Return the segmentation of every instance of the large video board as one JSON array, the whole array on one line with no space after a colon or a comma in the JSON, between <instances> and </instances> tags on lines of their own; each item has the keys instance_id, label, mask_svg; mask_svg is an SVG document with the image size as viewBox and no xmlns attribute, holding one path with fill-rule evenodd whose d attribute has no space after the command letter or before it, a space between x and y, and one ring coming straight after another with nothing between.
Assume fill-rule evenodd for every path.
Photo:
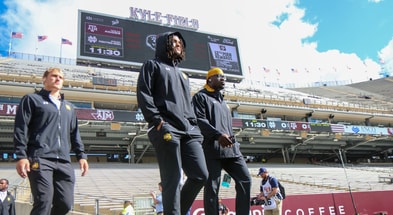
<instances>
[{"instance_id":1,"label":"large video board","mask_svg":"<svg viewBox=\"0 0 393 215\"><path fill-rule=\"evenodd\" d=\"M96 13L79 10L78 45L77 62L80 64L90 64L93 66L99 64L123 66L132 66L137 69L147 60L155 57L155 38L158 33L170 31L178 31L182 34L186 41L186 60L179 64L182 70L196 77L205 75L207 70L213 67L221 67L230 80L239 80L243 78L239 53L237 39L228 37L203 33L144 22Z\"/></svg>"}]
</instances>

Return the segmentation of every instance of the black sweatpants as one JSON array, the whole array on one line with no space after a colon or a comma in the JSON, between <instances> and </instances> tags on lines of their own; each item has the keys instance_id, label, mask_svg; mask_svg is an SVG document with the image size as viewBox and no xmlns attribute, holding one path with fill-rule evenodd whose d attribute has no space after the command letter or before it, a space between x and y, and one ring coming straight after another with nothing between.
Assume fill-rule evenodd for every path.
<instances>
[{"instance_id":1,"label":"black sweatpants","mask_svg":"<svg viewBox=\"0 0 393 215\"><path fill-rule=\"evenodd\" d=\"M74 199L75 172L70 162L60 162L56 160L50 160L42 158L39 158L32 162L28 176L33 197L34 202L32 211L31 211L30 215L66 215L72 207Z\"/></svg>"},{"instance_id":2,"label":"black sweatpants","mask_svg":"<svg viewBox=\"0 0 393 215\"><path fill-rule=\"evenodd\" d=\"M159 166L163 191L162 192L164 215L185 215L191 206L199 192L207 181L208 173L201 143L203 138L198 127L193 127L187 132L180 131L171 126L169 123L164 123L160 130L158 131L154 128L147 134L155 149ZM183 186L181 182L182 176L182 170L186 173L187 179Z\"/></svg>"},{"instance_id":3,"label":"black sweatpants","mask_svg":"<svg viewBox=\"0 0 393 215\"><path fill-rule=\"evenodd\" d=\"M207 164L209 172L209 177L204 189L204 209L205 215L217 215L219 203L218 202L218 197L221 180L221 173L223 169L230 175L235 182L236 198L236 214L243 215L249 214L250 208L250 197L251 183L252 179L245 161L244 161L243 157L238 157L236 158L208 159L207 160ZM235 209L230 208L231 212Z\"/></svg>"}]
</instances>

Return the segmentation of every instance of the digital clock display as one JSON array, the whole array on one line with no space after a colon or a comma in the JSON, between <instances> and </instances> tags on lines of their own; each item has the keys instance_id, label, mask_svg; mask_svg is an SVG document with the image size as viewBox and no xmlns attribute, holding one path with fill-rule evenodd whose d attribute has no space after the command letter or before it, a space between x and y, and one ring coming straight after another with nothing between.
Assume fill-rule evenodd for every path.
<instances>
[{"instance_id":1,"label":"digital clock display","mask_svg":"<svg viewBox=\"0 0 393 215\"><path fill-rule=\"evenodd\" d=\"M123 57L123 50L121 49L114 48L108 47L104 47L91 45L89 44L90 45L85 45L85 52L87 52L93 54L108 56Z\"/></svg>"},{"instance_id":2,"label":"digital clock display","mask_svg":"<svg viewBox=\"0 0 393 215\"><path fill-rule=\"evenodd\" d=\"M239 81L243 78L237 40L233 38L228 37L202 33L185 29L178 29L173 27L138 21L122 17L118 17L101 14L79 10L78 35L78 44L77 63L80 64L92 63L94 65L105 63L108 65L141 65L149 59L155 58L155 42L157 34L165 32L180 32L186 40L186 60L182 62L179 66L181 70L192 75L195 74L194 79L200 77L205 78L206 72L213 67L220 67L227 75L229 81Z\"/></svg>"},{"instance_id":3,"label":"digital clock display","mask_svg":"<svg viewBox=\"0 0 393 215\"><path fill-rule=\"evenodd\" d=\"M243 127L250 128L267 128L267 126L266 121L250 120L244 120L243 123Z\"/></svg>"},{"instance_id":4,"label":"digital clock display","mask_svg":"<svg viewBox=\"0 0 393 215\"><path fill-rule=\"evenodd\" d=\"M272 121L255 119L246 120L248 119L244 119L242 120L243 128L254 128L269 129L288 130L292 130L309 131L310 127L309 123L305 122L299 122L279 121Z\"/></svg>"}]
</instances>

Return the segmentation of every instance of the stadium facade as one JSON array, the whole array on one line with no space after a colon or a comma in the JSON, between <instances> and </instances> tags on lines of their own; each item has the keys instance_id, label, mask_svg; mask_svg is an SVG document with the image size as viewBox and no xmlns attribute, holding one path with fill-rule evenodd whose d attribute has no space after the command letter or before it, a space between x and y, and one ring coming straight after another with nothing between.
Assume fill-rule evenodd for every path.
<instances>
[{"instance_id":1,"label":"stadium facade","mask_svg":"<svg viewBox=\"0 0 393 215\"><path fill-rule=\"evenodd\" d=\"M339 161L341 156L345 162L391 162L393 130L391 123L393 119L392 102L389 93L383 94L390 89L391 77L378 80L344 86L291 89L268 87L262 84L244 81L240 83L228 83L225 92L225 98L233 115L233 127L237 139L241 144L241 150L249 161L288 163L330 162ZM0 58L0 148L3 160L13 160L13 123L14 115L20 99L24 94L34 92L42 87L41 76L44 70L49 67L61 67L65 73L63 93L76 106L82 138L91 162L128 162L132 163L155 162L155 152L146 135L146 123L138 109L136 98L136 83L138 71L124 70L65 64L72 61L63 60L61 65L55 58L42 58L38 60L31 55L19 53L13 57ZM204 85L204 79L190 78L192 93L196 92ZM381 93L371 92L375 87ZM367 95L367 98L352 95ZM324 91L335 92L330 95Z\"/></svg>"}]
</instances>

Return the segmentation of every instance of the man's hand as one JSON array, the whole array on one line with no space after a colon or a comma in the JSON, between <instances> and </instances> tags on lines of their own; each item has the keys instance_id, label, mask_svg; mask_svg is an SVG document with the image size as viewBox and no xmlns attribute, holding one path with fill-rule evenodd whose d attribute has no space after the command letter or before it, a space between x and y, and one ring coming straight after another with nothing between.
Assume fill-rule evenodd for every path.
<instances>
[{"instance_id":1,"label":"man's hand","mask_svg":"<svg viewBox=\"0 0 393 215\"><path fill-rule=\"evenodd\" d=\"M159 124L158 124L156 129L158 130L156 131L159 131L164 123L163 119Z\"/></svg>"},{"instance_id":2,"label":"man's hand","mask_svg":"<svg viewBox=\"0 0 393 215\"><path fill-rule=\"evenodd\" d=\"M265 197L263 193L260 194L256 197L260 200L268 200L266 196Z\"/></svg>"},{"instance_id":3,"label":"man's hand","mask_svg":"<svg viewBox=\"0 0 393 215\"><path fill-rule=\"evenodd\" d=\"M29 160L25 158L26 159L19 159L21 160L17 161L16 166L17 173L23 178L26 178L27 176L27 172L30 172L30 164Z\"/></svg>"},{"instance_id":4,"label":"man's hand","mask_svg":"<svg viewBox=\"0 0 393 215\"><path fill-rule=\"evenodd\" d=\"M224 147L232 147L234 143L232 141L229 135L225 134L223 134L218 138L218 142L222 147L226 148Z\"/></svg>"},{"instance_id":5,"label":"man's hand","mask_svg":"<svg viewBox=\"0 0 393 215\"><path fill-rule=\"evenodd\" d=\"M88 163L86 159L81 159L79 160L80 168L82 172L81 176L85 176L87 173L89 168Z\"/></svg>"}]
</instances>

